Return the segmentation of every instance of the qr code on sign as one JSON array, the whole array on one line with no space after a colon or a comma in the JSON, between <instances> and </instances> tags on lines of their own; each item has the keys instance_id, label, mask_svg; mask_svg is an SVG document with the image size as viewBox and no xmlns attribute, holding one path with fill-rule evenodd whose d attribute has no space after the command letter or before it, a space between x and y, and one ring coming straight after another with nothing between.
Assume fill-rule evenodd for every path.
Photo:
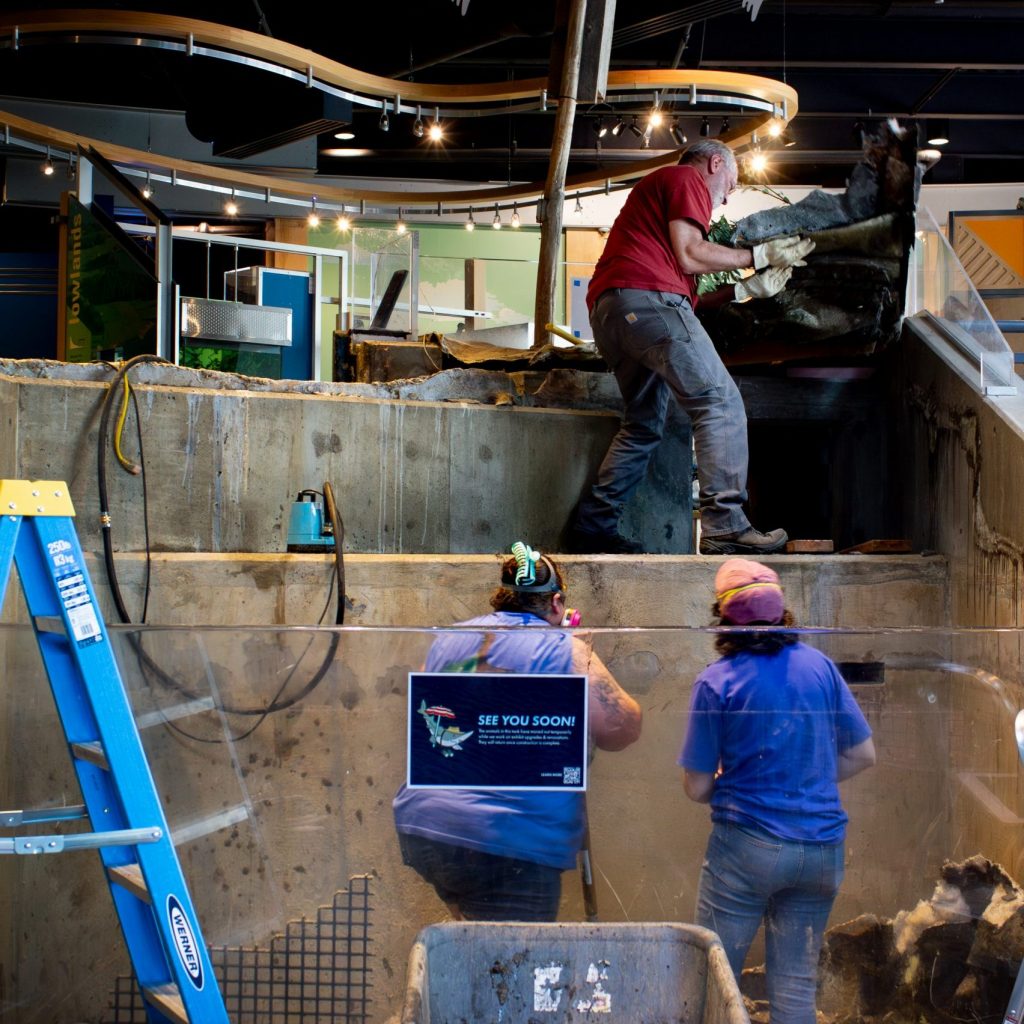
<instances>
[{"instance_id":1,"label":"qr code on sign","mask_svg":"<svg viewBox=\"0 0 1024 1024\"><path fill-rule=\"evenodd\" d=\"M581 767L563 767L563 785L579 785L581 781Z\"/></svg>"}]
</instances>

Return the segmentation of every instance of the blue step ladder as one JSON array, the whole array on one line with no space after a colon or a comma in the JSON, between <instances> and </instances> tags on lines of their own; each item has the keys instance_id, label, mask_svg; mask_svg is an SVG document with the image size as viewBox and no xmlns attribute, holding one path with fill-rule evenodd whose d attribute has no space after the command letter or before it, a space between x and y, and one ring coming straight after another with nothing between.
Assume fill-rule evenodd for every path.
<instances>
[{"instance_id":1,"label":"blue step ladder","mask_svg":"<svg viewBox=\"0 0 1024 1024\"><path fill-rule=\"evenodd\" d=\"M63 482L0 480L0 603L6 593L11 567L15 564L82 793L84 807L0 812L0 826L10 827L88 817L93 832L0 838L0 853L29 855L95 848L99 851L149 1021L179 1024L227 1024L229 1020L181 869L73 525L74 508Z\"/></svg>"}]
</instances>

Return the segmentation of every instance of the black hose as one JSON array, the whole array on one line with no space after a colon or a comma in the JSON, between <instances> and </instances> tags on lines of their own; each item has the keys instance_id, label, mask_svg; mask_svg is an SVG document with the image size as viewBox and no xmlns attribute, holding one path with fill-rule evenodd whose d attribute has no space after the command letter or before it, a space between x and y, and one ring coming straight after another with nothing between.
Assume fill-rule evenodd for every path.
<instances>
[{"instance_id":1,"label":"black hose","mask_svg":"<svg viewBox=\"0 0 1024 1024\"><path fill-rule=\"evenodd\" d=\"M123 363L118 369L103 400L100 417L97 468L101 530L104 552L104 561L115 607L122 623L133 624L121 594L113 552L106 464L111 412L118 389L131 369L143 362L154 362L173 365L153 354L141 354ZM306 684L293 696L285 700L279 698L291 681L302 660L301 656L270 702L261 708L245 707L219 703L216 708L224 713L258 717L258 721L232 740L236 741L250 736L269 714L288 709L312 692L321 682L335 657L340 638L339 633L332 633L330 644L320 665ZM330 483L324 483L325 510L331 523L335 539L335 570L332 584L337 581L338 593L335 623L343 625L345 605L344 583L345 575L343 553L344 525L338 511ZM143 674L154 676L162 683L192 701L201 696L163 670L143 648L141 636L131 633L129 638ZM196 736L168 721L169 726L184 735L201 742L224 742ZM149 549L148 532L148 511L146 511L147 553ZM139 445L141 462L143 458L140 428Z\"/></svg>"},{"instance_id":2,"label":"black hose","mask_svg":"<svg viewBox=\"0 0 1024 1024\"><path fill-rule=\"evenodd\" d=\"M115 606L122 623L131 624L132 620L126 608L120 589L113 558L106 466L110 418L114 397L128 372L135 366L145 362L168 363L157 355L144 353L125 361L116 372L109 389L104 396L101 411L97 458L97 471L100 511L100 523L104 554L104 560Z\"/></svg>"},{"instance_id":3,"label":"black hose","mask_svg":"<svg viewBox=\"0 0 1024 1024\"><path fill-rule=\"evenodd\" d=\"M303 699L319 685L334 660L340 640L340 634L336 631L331 634L329 646L322 661L310 679L295 695L283 700L279 698L292 680L301 662L301 656L269 703L261 707L236 706L222 702L215 707L224 713L258 717L258 723L232 739L237 740L248 737L269 714L289 709ZM342 546L344 538L344 526L337 509L332 490L329 484L325 484L325 490L331 497L325 498L335 535L335 575L339 588L336 615L337 625L343 624L345 599L344 590L345 573ZM200 693L190 690L163 670L142 647L141 638L132 634L131 642L138 656L141 670L151 672L164 684L190 700L200 699ZM168 723L191 738L204 742L222 742L219 740L205 740Z\"/></svg>"}]
</instances>

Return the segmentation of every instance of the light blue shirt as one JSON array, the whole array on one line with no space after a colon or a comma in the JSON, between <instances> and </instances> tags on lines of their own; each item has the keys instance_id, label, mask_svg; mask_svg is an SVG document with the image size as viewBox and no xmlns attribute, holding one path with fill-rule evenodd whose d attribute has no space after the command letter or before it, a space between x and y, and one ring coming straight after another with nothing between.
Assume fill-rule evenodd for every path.
<instances>
[{"instance_id":1,"label":"light blue shirt","mask_svg":"<svg viewBox=\"0 0 1024 1024\"><path fill-rule=\"evenodd\" d=\"M403 785L393 801L396 830L457 846L563 869L574 868L585 828L583 795L578 792L552 792L424 789L410 790ZM482 647L488 634L492 640L477 671L563 674L572 672L572 639L567 633L551 628L547 622L527 613L498 612L457 624L461 626L502 627L519 626L525 628L487 633L444 633L432 646L424 665L427 672L474 671L464 667ZM472 686L472 674L466 674L466 686Z\"/></svg>"}]
</instances>

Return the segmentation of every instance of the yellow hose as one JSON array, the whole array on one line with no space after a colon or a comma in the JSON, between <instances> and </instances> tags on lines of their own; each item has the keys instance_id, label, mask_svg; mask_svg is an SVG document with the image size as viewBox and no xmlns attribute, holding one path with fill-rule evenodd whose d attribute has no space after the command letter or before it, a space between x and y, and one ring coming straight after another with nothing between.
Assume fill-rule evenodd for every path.
<instances>
[{"instance_id":1,"label":"yellow hose","mask_svg":"<svg viewBox=\"0 0 1024 1024\"><path fill-rule=\"evenodd\" d=\"M130 387L127 373L123 378L123 388L122 401L114 436L114 448L117 459L123 468L134 475L138 475L142 468L132 462L121 452L121 439L127 416L130 393Z\"/></svg>"}]
</instances>

